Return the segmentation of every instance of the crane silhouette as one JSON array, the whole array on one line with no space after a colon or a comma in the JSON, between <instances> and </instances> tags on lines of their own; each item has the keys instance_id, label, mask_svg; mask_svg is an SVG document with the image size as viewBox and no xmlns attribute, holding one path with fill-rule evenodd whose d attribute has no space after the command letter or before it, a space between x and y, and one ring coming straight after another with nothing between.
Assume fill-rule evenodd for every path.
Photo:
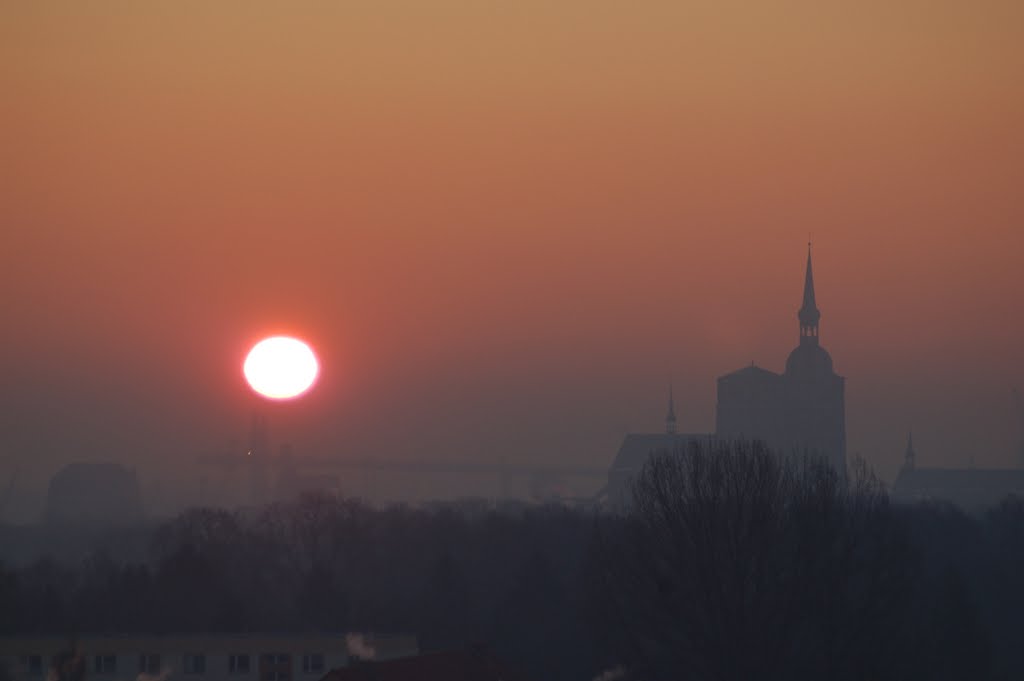
<instances>
[{"instance_id":1,"label":"crane silhouette","mask_svg":"<svg viewBox=\"0 0 1024 681\"><path fill-rule=\"evenodd\" d=\"M1018 437L1018 450L1017 454L1018 460L1017 462L1019 466L1024 467L1024 398L1022 398L1021 393L1016 387L1010 389L1014 401L1019 430Z\"/></svg>"},{"instance_id":2,"label":"crane silhouette","mask_svg":"<svg viewBox=\"0 0 1024 681\"><path fill-rule=\"evenodd\" d=\"M19 463L15 468L8 483L7 487L2 496L0 496L0 521L2 521L5 511L15 488L16 483L21 471L21 466Z\"/></svg>"}]
</instances>

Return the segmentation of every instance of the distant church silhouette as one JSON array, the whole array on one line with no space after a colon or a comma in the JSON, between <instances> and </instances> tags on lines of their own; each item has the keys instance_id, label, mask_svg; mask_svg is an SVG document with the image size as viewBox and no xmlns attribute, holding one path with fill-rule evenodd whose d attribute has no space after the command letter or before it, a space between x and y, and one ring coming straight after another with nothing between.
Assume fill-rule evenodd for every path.
<instances>
[{"instance_id":1,"label":"distant church silhouette","mask_svg":"<svg viewBox=\"0 0 1024 681\"><path fill-rule=\"evenodd\" d=\"M820 344L819 328L821 315L816 303L811 251L808 246L802 305L798 311L799 343L787 359L784 372L780 374L752 365L718 377L717 385L716 432L712 434L678 433L673 397L670 391L665 433L626 435L609 472L607 496L614 504L624 503L630 480L637 475L653 452L685 450L691 442L709 442L713 440L759 440L784 453L808 453L822 456L841 472L846 472L845 378L835 373L831 356Z\"/></svg>"},{"instance_id":2,"label":"distant church silhouette","mask_svg":"<svg viewBox=\"0 0 1024 681\"><path fill-rule=\"evenodd\" d=\"M821 315L816 304L811 253L808 247L802 307L798 310L799 330L799 343L787 359L784 373L778 374L752 365L719 377L716 424L716 437L722 439L759 439L778 449L814 452L824 456L840 471L846 471L845 402L844 398L845 378L834 373L831 355L820 345L819 326Z\"/></svg>"},{"instance_id":3,"label":"distant church silhouette","mask_svg":"<svg viewBox=\"0 0 1024 681\"><path fill-rule=\"evenodd\" d=\"M902 503L913 503L938 500L950 502L966 510L975 511L997 504L1010 496L1024 498L1024 468L976 468L972 465L968 468L921 467L917 465L917 457L912 434L909 434L902 467L892 487L891 496L894 501Z\"/></svg>"}]
</instances>

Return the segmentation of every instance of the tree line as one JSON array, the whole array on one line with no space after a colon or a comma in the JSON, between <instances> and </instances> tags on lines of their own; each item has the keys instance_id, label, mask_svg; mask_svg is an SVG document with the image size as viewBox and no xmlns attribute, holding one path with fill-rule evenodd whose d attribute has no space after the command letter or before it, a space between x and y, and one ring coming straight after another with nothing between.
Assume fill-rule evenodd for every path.
<instances>
[{"instance_id":1,"label":"tree line","mask_svg":"<svg viewBox=\"0 0 1024 681\"><path fill-rule=\"evenodd\" d=\"M729 680L764 679L1024 679L1024 501L1011 498L982 514L969 515L945 504L890 505L883 485L862 465L842 476L813 457L780 457L757 443L725 443L654 455L637 479L629 507L611 514L551 506L507 511L467 506L374 509L356 500L313 494L248 513L209 508L191 509L152 530L145 557L126 559L100 546L75 564L43 556L22 567L0 567L0 634L69 636L105 633L183 633L269 631L364 631L416 633L425 651L484 643L530 678L559 680L604 678Z\"/></svg>"}]
</instances>

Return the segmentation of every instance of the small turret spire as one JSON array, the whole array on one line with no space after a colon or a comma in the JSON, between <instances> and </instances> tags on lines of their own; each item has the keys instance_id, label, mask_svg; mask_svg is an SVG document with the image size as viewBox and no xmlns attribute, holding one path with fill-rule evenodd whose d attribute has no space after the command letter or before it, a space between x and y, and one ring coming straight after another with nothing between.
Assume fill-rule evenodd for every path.
<instances>
[{"instance_id":1,"label":"small turret spire","mask_svg":"<svg viewBox=\"0 0 1024 681\"><path fill-rule=\"evenodd\" d=\"M916 460L916 453L914 449L912 431L908 433L907 446L905 452L905 457L904 468L907 470L912 470L915 468Z\"/></svg>"},{"instance_id":2,"label":"small turret spire","mask_svg":"<svg viewBox=\"0 0 1024 681\"><path fill-rule=\"evenodd\" d=\"M800 342L818 344L818 327L821 314L816 305L813 276L811 249L811 243L808 241L808 248L802 306L797 313L800 327Z\"/></svg>"},{"instance_id":3,"label":"small turret spire","mask_svg":"<svg viewBox=\"0 0 1024 681\"><path fill-rule=\"evenodd\" d=\"M675 434L677 431L677 421L675 413L673 389L670 382L669 391L668 408L666 416L666 432L669 434Z\"/></svg>"}]
</instances>

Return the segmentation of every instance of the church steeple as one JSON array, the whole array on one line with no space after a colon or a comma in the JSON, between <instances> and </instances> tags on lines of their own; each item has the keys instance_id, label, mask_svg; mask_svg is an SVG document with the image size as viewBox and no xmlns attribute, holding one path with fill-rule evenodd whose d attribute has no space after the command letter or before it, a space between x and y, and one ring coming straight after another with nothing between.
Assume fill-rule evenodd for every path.
<instances>
[{"instance_id":1,"label":"church steeple","mask_svg":"<svg viewBox=\"0 0 1024 681\"><path fill-rule=\"evenodd\" d=\"M670 383L668 406L666 417L666 432L669 434L675 434L677 431L677 421L674 408L674 399L672 387Z\"/></svg>"},{"instance_id":2,"label":"church steeple","mask_svg":"<svg viewBox=\"0 0 1024 681\"><path fill-rule=\"evenodd\" d=\"M808 242L808 249L802 305L798 312L798 317L800 329L800 343L818 344L820 312L816 306L811 255L811 244Z\"/></svg>"}]
</instances>

